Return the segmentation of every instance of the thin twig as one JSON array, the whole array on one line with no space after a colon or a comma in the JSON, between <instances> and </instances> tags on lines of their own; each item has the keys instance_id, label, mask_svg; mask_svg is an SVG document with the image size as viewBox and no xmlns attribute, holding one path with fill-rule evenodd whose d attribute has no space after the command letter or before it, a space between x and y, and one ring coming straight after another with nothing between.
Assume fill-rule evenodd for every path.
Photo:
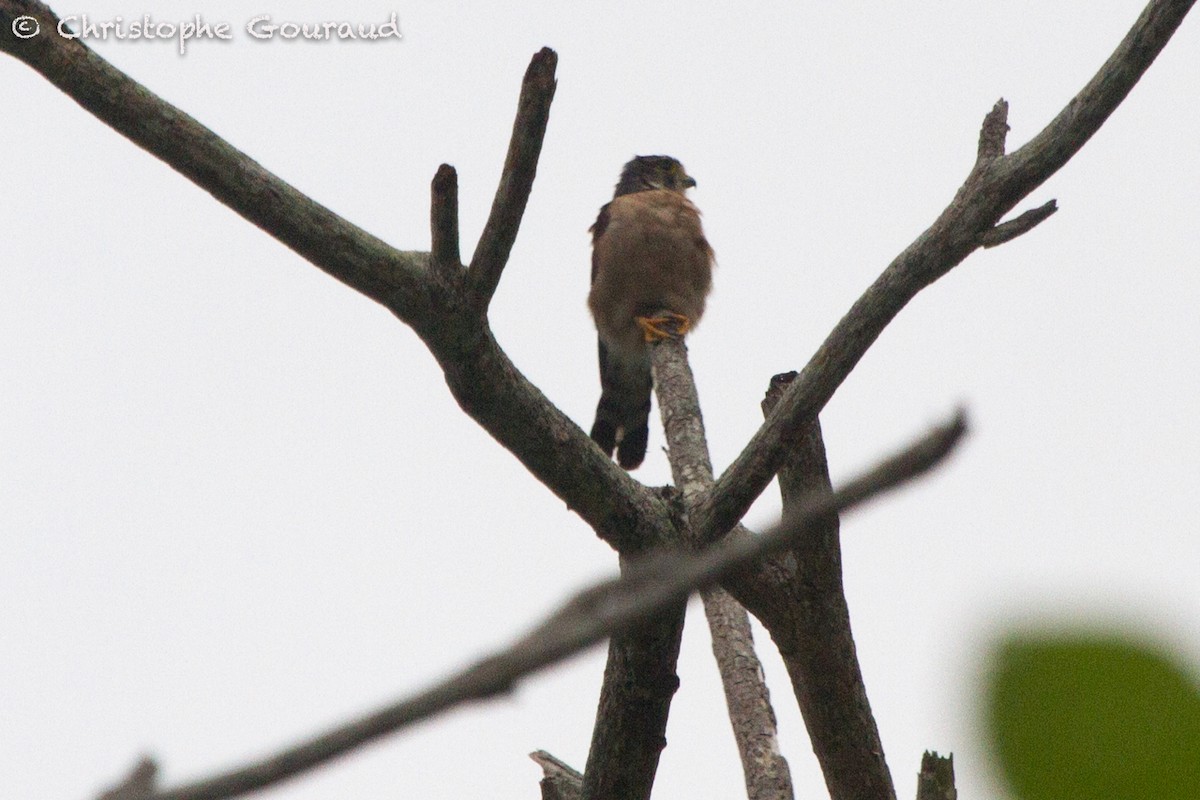
<instances>
[{"instance_id":1,"label":"thin twig","mask_svg":"<svg viewBox=\"0 0 1200 800\"><path fill-rule=\"evenodd\" d=\"M1023 147L1008 156L997 155L1004 145L999 124L1005 112L995 109L987 117L980 139L980 159L953 200L937 220L885 269L826 338L766 422L719 479L705 506L691 516L696 532L710 542L724 535L744 514L778 471L788 447L806 422L816 416L880 334L913 296L958 264L980 246L981 236L1062 166L1089 139L1125 97L1171 37L1195 0L1152 0L1118 48L1088 84L1046 128Z\"/></svg>"},{"instance_id":2,"label":"thin twig","mask_svg":"<svg viewBox=\"0 0 1200 800\"><path fill-rule=\"evenodd\" d=\"M997 225L981 234L979 242L983 248L990 248L1003 244L1024 234L1031 230L1058 210L1056 200L1052 199L1041 206L1027 211L1009 221Z\"/></svg>"},{"instance_id":3,"label":"thin twig","mask_svg":"<svg viewBox=\"0 0 1200 800\"><path fill-rule=\"evenodd\" d=\"M961 413L835 492L814 494L784 521L764 534L715 547L695 555L668 553L650 556L624 572L621 577L599 583L575 596L526 636L422 692L281 751L269 757L222 774L150 796L147 800L216 800L238 796L280 782L328 762L370 742L469 701L486 699L511 690L517 681L598 642L616 632L632 628L684 600L690 592L714 584L760 558L785 549L820 521L901 485L929 470L948 454L966 430Z\"/></svg>"},{"instance_id":4,"label":"thin twig","mask_svg":"<svg viewBox=\"0 0 1200 800\"><path fill-rule=\"evenodd\" d=\"M551 48L543 48L532 60L525 74L507 155L490 213L472 258L468 276L468 300L477 311L485 312L495 292L517 234L535 176L556 84L554 75L558 56Z\"/></svg>"}]
</instances>

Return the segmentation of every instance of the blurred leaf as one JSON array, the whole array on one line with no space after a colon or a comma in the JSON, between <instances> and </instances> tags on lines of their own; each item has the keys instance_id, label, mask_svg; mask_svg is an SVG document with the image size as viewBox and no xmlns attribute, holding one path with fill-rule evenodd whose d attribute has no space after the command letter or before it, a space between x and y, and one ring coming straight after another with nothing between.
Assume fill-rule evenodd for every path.
<instances>
[{"instance_id":1,"label":"blurred leaf","mask_svg":"<svg viewBox=\"0 0 1200 800\"><path fill-rule=\"evenodd\" d=\"M1013 636L995 652L986 703L988 733L1004 775L1015 795L1025 800L1138 800L1200 797L1200 695L1195 684L1171 658L1121 639L1071 634L1050 637Z\"/></svg>"}]
</instances>

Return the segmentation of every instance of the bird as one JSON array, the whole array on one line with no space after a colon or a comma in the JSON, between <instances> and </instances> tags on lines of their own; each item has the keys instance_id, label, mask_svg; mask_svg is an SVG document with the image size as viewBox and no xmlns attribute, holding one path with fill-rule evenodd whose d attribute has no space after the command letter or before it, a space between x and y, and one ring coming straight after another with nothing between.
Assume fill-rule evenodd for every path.
<instances>
[{"instance_id":1,"label":"bird","mask_svg":"<svg viewBox=\"0 0 1200 800\"><path fill-rule=\"evenodd\" d=\"M681 336L700 322L711 286L715 255L702 230L699 210L685 195L696 183L677 158L663 155L637 156L623 166L612 200L603 206L589 231L592 235L592 269L588 305L597 327L601 395L590 437L625 470L635 469L644 461L648 440L648 424L653 382L648 343L672 334L664 326L670 325Z\"/></svg>"}]
</instances>

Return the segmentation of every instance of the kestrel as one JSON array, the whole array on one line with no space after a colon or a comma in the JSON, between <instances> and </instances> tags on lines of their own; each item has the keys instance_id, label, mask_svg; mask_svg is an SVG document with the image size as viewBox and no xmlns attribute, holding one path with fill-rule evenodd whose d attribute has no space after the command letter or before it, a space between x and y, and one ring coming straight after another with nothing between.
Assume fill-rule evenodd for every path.
<instances>
[{"instance_id":1,"label":"kestrel","mask_svg":"<svg viewBox=\"0 0 1200 800\"><path fill-rule=\"evenodd\" d=\"M667 335L660 327L671 320L682 334L700 320L711 285L714 255L703 233L698 208L685 197L686 190L697 185L678 160L667 156L638 156L624 166L612 201L603 206L594 225L591 288L588 303L598 329L601 394L590 436L610 457L615 450L619 465L631 471L643 462L647 446L652 380L648 342ZM669 317L651 317L659 311L671 312Z\"/></svg>"}]
</instances>

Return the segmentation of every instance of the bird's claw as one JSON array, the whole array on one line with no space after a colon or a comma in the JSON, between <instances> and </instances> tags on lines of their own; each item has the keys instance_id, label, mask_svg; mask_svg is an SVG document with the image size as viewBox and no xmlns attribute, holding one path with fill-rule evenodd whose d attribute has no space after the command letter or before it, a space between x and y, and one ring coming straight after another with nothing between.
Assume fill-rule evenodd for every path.
<instances>
[{"instance_id":1,"label":"bird's claw","mask_svg":"<svg viewBox=\"0 0 1200 800\"><path fill-rule=\"evenodd\" d=\"M687 316L671 312L663 312L656 316L650 317L636 317L635 321L643 332L645 342L650 343L669 338L681 338L687 333L691 326L691 321Z\"/></svg>"}]
</instances>

